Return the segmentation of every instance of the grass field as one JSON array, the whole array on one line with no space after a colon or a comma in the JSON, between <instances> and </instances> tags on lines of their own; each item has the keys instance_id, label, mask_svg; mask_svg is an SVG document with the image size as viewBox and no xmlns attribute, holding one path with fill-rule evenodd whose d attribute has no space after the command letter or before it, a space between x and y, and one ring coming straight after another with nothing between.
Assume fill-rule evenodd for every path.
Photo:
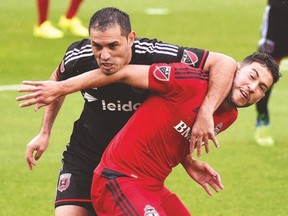
<instances>
[{"instance_id":1,"label":"grass field","mask_svg":"<svg viewBox=\"0 0 288 216\"><path fill-rule=\"evenodd\" d=\"M255 116L255 106L240 111L239 120L225 133L218 136L221 145L218 150L212 147L211 154L202 156L221 174L225 188L222 192L210 197L202 189L188 178L181 167L177 167L167 180L168 187L179 195L187 206L195 216L288 216L288 173L287 116L288 112L287 103L288 93L287 64L283 64L282 70L283 78L274 88L270 102L270 109L272 125L272 132L276 142L275 146L268 148L260 147L255 144L253 138ZM217 1L187 0L172 1L140 0L131 1L125 0L106 0L100 1L86 0L80 10L79 15L84 22L88 23L90 16L97 10L105 6L115 6L129 13L131 17L133 28L139 36L155 37L164 41L186 46L203 48L228 54L239 60L254 51L259 37L259 27L266 1L252 0L233 1L221 0ZM83 104L81 97L76 93L68 97L56 122L51 139L51 144L32 172L28 170L24 158L26 144L36 135L40 127L42 111L35 113L32 108L20 109L14 98L19 95L15 90L5 91L0 90L1 106L0 173L0 216L47 216L55 214L53 205L56 181L60 163L61 155L69 138L73 121L77 119ZM36 14L35 1L24 1L10 0L0 2L1 49L0 56L0 86L19 84L25 79L39 80L48 78L60 61L68 45L78 39L68 33L64 39L56 40L45 40L32 37L32 29L36 22ZM51 21L55 23L65 11L69 1L52 1L50 11ZM144 12L148 8L165 8L169 10L168 15L149 15Z\"/></svg>"}]
</instances>

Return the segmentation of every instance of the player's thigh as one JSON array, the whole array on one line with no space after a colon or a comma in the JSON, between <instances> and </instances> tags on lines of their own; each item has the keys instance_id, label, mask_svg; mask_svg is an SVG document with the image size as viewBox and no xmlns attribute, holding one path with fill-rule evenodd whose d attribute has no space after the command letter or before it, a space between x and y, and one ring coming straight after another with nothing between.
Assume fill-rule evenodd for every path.
<instances>
[{"instance_id":1,"label":"player's thigh","mask_svg":"<svg viewBox=\"0 0 288 216\"><path fill-rule=\"evenodd\" d=\"M134 215L160 215L166 216L165 212L161 205L161 197L163 185L163 182L156 180L152 178L136 178L125 177L121 178L118 178L116 182L110 182L109 188L113 195L115 196L113 189L117 187L121 189L119 196L123 195L122 199L129 201L129 205L131 206L131 209L136 209L134 210L138 213ZM118 203L118 206L120 206L121 203Z\"/></svg>"},{"instance_id":2,"label":"player's thigh","mask_svg":"<svg viewBox=\"0 0 288 216\"><path fill-rule=\"evenodd\" d=\"M97 179L94 174L94 178L92 186L92 201L97 214L98 216L105 215L127 215L131 216L136 215L157 215L166 216L160 204L161 204L160 190L150 190L143 186L140 181L133 178L127 177L121 177L114 179L107 179L103 177L98 176Z\"/></svg>"},{"instance_id":3,"label":"player's thigh","mask_svg":"<svg viewBox=\"0 0 288 216\"><path fill-rule=\"evenodd\" d=\"M191 214L184 204L179 198L177 195L171 192L165 187L164 187L162 191L161 206L164 211L165 211L166 215L167 216L173 216L177 215L186 216L191 216Z\"/></svg>"},{"instance_id":4,"label":"player's thigh","mask_svg":"<svg viewBox=\"0 0 288 216\"><path fill-rule=\"evenodd\" d=\"M62 201L66 202L68 200L80 200L78 201L83 202L86 200L90 200L90 192L92 180L92 175L88 175L88 174L84 172L78 171L69 170L65 169L60 171L57 184L56 199L56 203L61 203Z\"/></svg>"},{"instance_id":5,"label":"player's thigh","mask_svg":"<svg viewBox=\"0 0 288 216\"><path fill-rule=\"evenodd\" d=\"M286 7L281 8L275 7L271 7L269 13L267 20L268 20L267 25L266 27L265 24L262 28L267 31L266 35L262 35L271 41L268 43L264 44L264 48L266 52L270 54L275 58L279 58L284 57L288 55L288 8Z\"/></svg>"},{"instance_id":6,"label":"player's thigh","mask_svg":"<svg viewBox=\"0 0 288 216\"><path fill-rule=\"evenodd\" d=\"M90 172L84 172L81 170L72 168L65 163L60 171L58 179L57 189L56 193L55 206L56 210L61 207L63 210L62 206L69 206L67 207L75 206L75 209L85 209L95 215L95 213L92 205L90 192L91 188L92 176L93 172L89 173ZM59 212L63 212L60 209Z\"/></svg>"},{"instance_id":7,"label":"player's thigh","mask_svg":"<svg viewBox=\"0 0 288 216\"><path fill-rule=\"evenodd\" d=\"M55 216L91 216L90 211L83 207L72 205L62 205L64 206L60 206L55 209Z\"/></svg>"}]
</instances>

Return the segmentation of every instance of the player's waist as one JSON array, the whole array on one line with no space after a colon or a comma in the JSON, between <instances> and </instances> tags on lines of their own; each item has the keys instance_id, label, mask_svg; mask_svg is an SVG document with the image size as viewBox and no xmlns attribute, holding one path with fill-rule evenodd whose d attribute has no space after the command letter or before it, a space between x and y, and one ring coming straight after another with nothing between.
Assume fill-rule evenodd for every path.
<instances>
[{"instance_id":1,"label":"player's waist","mask_svg":"<svg viewBox=\"0 0 288 216\"><path fill-rule=\"evenodd\" d=\"M98 169L95 169L95 173L98 175L100 175L105 178L110 180L119 178L126 177L130 179L129 181L141 181L141 184L146 185L153 185L153 189L154 187L156 188L163 187L164 182L161 180L159 180L150 176L137 176L134 174L127 174L114 170L112 170L108 168L103 168L103 169L96 171Z\"/></svg>"}]
</instances>

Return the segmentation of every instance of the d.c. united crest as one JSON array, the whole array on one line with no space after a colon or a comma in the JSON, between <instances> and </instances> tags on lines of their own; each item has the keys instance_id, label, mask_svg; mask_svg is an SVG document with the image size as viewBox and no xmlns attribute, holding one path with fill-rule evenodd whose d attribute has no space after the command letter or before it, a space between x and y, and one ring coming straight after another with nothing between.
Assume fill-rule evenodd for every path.
<instances>
[{"instance_id":1,"label":"d.c. united crest","mask_svg":"<svg viewBox=\"0 0 288 216\"><path fill-rule=\"evenodd\" d=\"M72 173L65 173L60 175L57 189L61 192L62 192L68 188L70 184L71 174Z\"/></svg>"}]
</instances>

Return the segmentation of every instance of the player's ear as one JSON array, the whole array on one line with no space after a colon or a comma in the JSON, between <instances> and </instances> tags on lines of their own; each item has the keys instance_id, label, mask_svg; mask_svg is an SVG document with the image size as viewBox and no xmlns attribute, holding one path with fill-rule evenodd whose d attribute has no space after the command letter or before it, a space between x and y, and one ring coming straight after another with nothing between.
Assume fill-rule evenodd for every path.
<instances>
[{"instance_id":1,"label":"player's ear","mask_svg":"<svg viewBox=\"0 0 288 216\"><path fill-rule=\"evenodd\" d=\"M133 31L131 31L128 35L128 43L130 47L132 47L135 39L136 37L136 33Z\"/></svg>"}]
</instances>

